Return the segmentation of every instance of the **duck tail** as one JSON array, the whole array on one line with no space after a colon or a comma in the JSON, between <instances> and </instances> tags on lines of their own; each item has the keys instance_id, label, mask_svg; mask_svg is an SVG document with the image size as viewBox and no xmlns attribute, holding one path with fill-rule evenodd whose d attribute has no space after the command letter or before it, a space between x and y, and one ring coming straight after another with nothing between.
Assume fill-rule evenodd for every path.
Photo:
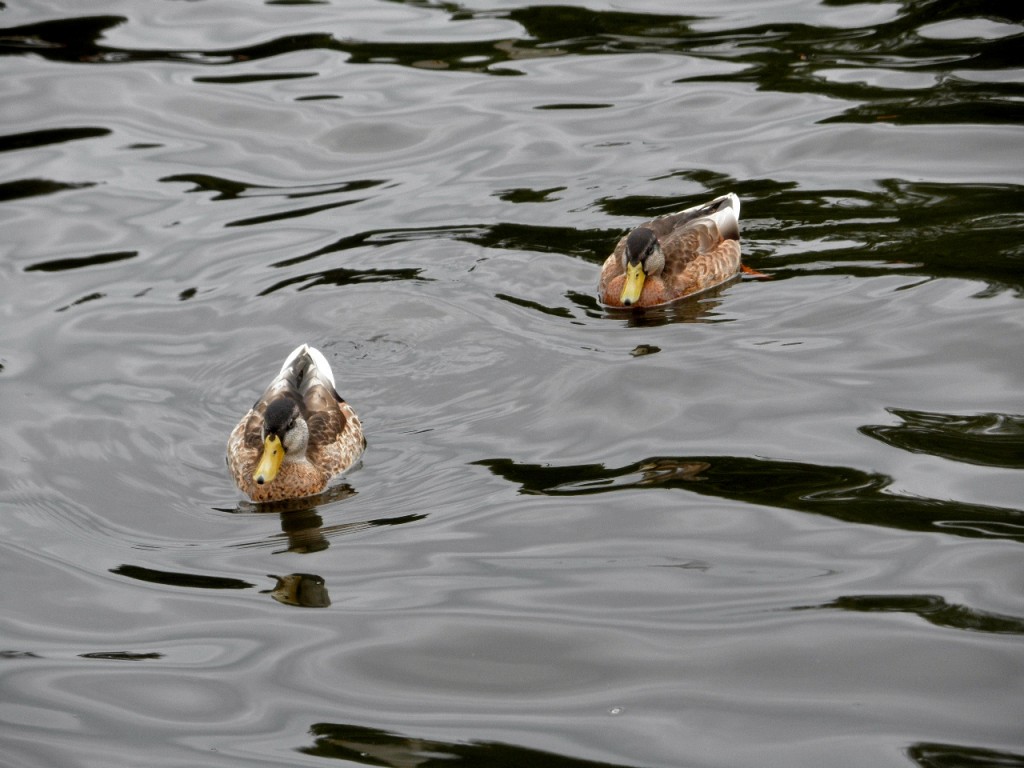
<instances>
[{"instance_id":1,"label":"duck tail","mask_svg":"<svg viewBox=\"0 0 1024 768\"><path fill-rule=\"evenodd\" d=\"M732 209L737 220L740 218L741 205L740 200L736 194L730 192L720 198L727 201L725 205Z\"/></svg>"},{"instance_id":2,"label":"duck tail","mask_svg":"<svg viewBox=\"0 0 1024 768\"><path fill-rule=\"evenodd\" d=\"M332 388L336 387L332 369L325 356L316 348L304 343L291 352L284 362L278 377L291 380L295 388L301 388L303 383L311 378L318 379L329 384Z\"/></svg>"},{"instance_id":3,"label":"duck tail","mask_svg":"<svg viewBox=\"0 0 1024 768\"><path fill-rule=\"evenodd\" d=\"M332 388L336 387L332 369L327 359L317 348L307 345L303 345L315 371L318 376L328 382Z\"/></svg>"},{"instance_id":4,"label":"duck tail","mask_svg":"<svg viewBox=\"0 0 1024 768\"><path fill-rule=\"evenodd\" d=\"M740 240L739 230L740 200L736 195L730 192L720 197L708 204L707 208L713 209L709 216L716 224L723 238L735 240Z\"/></svg>"},{"instance_id":5,"label":"duck tail","mask_svg":"<svg viewBox=\"0 0 1024 768\"><path fill-rule=\"evenodd\" d=\"M682 226L692 221L703 218L708 218L712 219L725 239L739 240L739 227L740 201L736 194L730 192L705 203L693 206L684 210L658 217L651 222L663 222L671 228Z\"/></svg>"}]
</instances>

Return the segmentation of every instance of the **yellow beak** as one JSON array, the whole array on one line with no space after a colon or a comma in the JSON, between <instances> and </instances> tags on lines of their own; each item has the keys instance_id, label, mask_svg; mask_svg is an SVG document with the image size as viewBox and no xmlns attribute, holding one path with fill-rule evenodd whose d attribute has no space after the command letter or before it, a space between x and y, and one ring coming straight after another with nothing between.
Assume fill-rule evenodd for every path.
<instances>
[{"instance_id":1,"label":"yellow beak","mask_svg":"<svg viewBox=\"0 0 1024 768\"><path fill-rule=\"evenodd\" d=\"M265 438L263 454L253 476L254 481L260 485L273 481L277 474L284 457L284 449L279 438L275 435L269 435Z\"/></svg>"},{"instance_id":2,"label":"yellow beak","mask_svg":"<svg viewBox=\"0 0 1024 768\"><path fill-rule=\"evenodd\" d=\"M639 262L636 264L627 264L624 284L620 299L623 306L629 306L636 303L639 299L641 295L645 279L645 274L642 266Z\"/></svg>"}]
</instances>

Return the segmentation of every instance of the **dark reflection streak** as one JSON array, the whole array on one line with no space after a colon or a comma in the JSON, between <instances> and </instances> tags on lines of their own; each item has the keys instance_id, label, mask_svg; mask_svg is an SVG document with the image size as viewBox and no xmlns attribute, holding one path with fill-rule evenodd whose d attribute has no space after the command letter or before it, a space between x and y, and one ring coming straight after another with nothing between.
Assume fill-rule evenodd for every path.
<instances>
[{"instance_id":1,"label":"dark reflection streak","mask_svg":"<svg viewBox=\"0 0 1024 768\"><path fill-rule=\"evenodd\" d=\"M105 298L106 294L101 292L93 292L74 301L67 305L61 306L54 311L59 312L63 312L73 307L89 302Z\"/></svg>"},{"instance_id":2,"label":"dark reflection streak","mask_svg":"<svg viewBox=\"0 0 1024 768\"><path fill-rule=\"evenodd\" d=\"M588 110L613 108L615 104L591 103L555 103L536 106L534 109L539 110Z\"/></svg>"},{"instance_id":3,"label":"dark reflection streak","mask_svg":"<svg viewBox=\"0 0 1024 768\"><path fill-rule=\"evenodd\" d=\"M577 291L567 291L565 295L568 300L585 311L587 317L594 318L599 318L605 315L603 307L597 297L596 282L593 293L584 293Z\"/></svg>"},{"instance_id":4,"label":"dark reflection streak","mask_svg":"<svg viewBox=\"0 0 1024 768\"><path fill-rule=\"evenodd\" d=\"M271 266L279 268L291 266L311 260L324 255L362 247L380 247L389 244L398 238L380 241L374 239L377 235L390 233L386 230L373 230L343 237L331 244L317 249L309 253L288 259L272 263ZM412 235L408 239L412 240L424 238ZM422 230L410 230L414 233L422 232Z\"/></svg>"},{"instance_id":5,"label":"dark reflection streak","mask_svg":"<svg viewBox=\"0 0 1024 768\"><path fill-rule=\"evenodd\" d=\"M256 548L276 545L282 538L288 542L285 550L275 550L272 554L282 554L286 552L305 554L323 550L330 546L330 539L354 534L380 527L400 525L425 519L426 514L413 514L392 518L387 518L338 524L320 527L322 521L313 509L308 520L320 520L317 524L310 523L309 527L303 528L297 527L295 519L287 523L282 515L282 526L284 532L270 537L266 540L237 545L239 549Z\"/></svg>"},{"instance_id":6,"label":"dark reflection streak","mask_svg":"<svg viewBox=\"0 0 1024 768\"><path fill-rule=\"evenodd\" d=\"M258 293L257 296L265 296L281 290L295 284L302 284L297 290L301 291L322 285L334 285L339 286L375 282L384 282L400 280L417 280L424 281L428 278L421 277L421 269L407 269L355 270L343 268L335 268L312 273L308 273L280 281Z\"/></svg>"},{"instance_id":7,"label":"dark reflection streak","mask_svg":"<svg viewBox=\"0 0 1024 768\"><path fill-rule=\"evenodd\" d=\"M494 193L498 198L505 201L519 204L524 203L540 203L549 202L555 198L549 197L558 192L566 190L565 186L557 186L545 189L515 188L498 191Z\"/></svg>"},{"instance_id":8,"label":"dark reflection streak","mask_svg":"<svg viewBox=\"0 0 1024 768\"><path fill-rule=\"evenodd\" d=\"M346 236L329 245L294 258L276 262L271 266L280 267L289 266L332 253L363 247L384 247L392 244L422 240L449 239L488 248L577 255L599 263L607 256L617 239L623 234L623 230L580 230L567 227L531 226L501 222L488 225L466 225L455 227L431 227L366 231Z\"/></svg>"},{"instance_id":9,"label":"dark reflection streak","mask_svg":"<svg viewBox=\"0 0 1024 768\"><path fill-rule=\"evenodd\" d=\"M83 139L105 136L112 133L109 129L96 127L81 127L79 128L67 128L47 129L23 133L0 136L0 152L10 151L33 148Z\"/></svg>"},{"instance_id":10,"label":"dark reflection streak","mask_svg":"<svg viewBox=\"0 0 1024 768\"><path fill-rule=\"evenodd\" d=\"M203 192L217 192L212 198L214 200L233 200L240 197L254 186L249 184L232 180L204 174L178 174L160 178L159 182L183 182L195 184L193 189L187 190L188 193Z\"/></svg>"},{"instance_id":11,"label":"dark reflection streak","mask_svg":"<svg viewBox=\"0 0 1024 768\"><path fill-rule=\"evenodd\" d=\"M830 602L820 605L794 608L794 610L841 610L866 613L912 613L934 625L941 627L997 634L1024 635L1024 618L991 613L977 610L961 605L948 603L941 596L931 595L853 595L840 597Z\"/></svg>"},{"instance_id":12,"label":"dark reflection streak","mask_svg":"<svg viewBox=\"0 0 1024 768\"><path fill-rule=\"evenodd\" d=\"M304 208L287 210L259 216L227 222L224 227L250 226L287 220L311 215L325 211L340 208L365 201L366 197Z\"/></svg>"},{"instance_id":13,"label":"dark reflection streak","mask_svg":"<svg viewBox=\"0 0 1024 768\"><path fill-rule=\"evenodd\" d=\"M851 109L842 114L822 119L820 124L837 123L872 123L885 122L897 125L928 125L958 123L981 123L1018 125L1020 121L1020 105L1011 103L986 103L984 95L976 88L972 88L969 93L956 93L952 88L940 96L923 97L919 95L907 95L901 100L894 99L892 91L886 90L886 100L880 103L859 106ZM998 99L998 94L990 93L989 99Z\"/></svg>"},{"instance_id":14,"label":"dark reflection streak","mask_svg":"<svg viewBox=\"0 0 1024 768\"><path fill-rule=\"evenodd\" d=\"M156 570L139 566L125 564L109 570L112 573L141 581L179 587L205 589L226 589L237 590L253 588L255 585L238 579Z\"/></svg>"},{"instance_id":15,"label":"dark reflection streak","mask_svg":"<svg viewBox=\"0 0 1024 768\"><path fill-rule=\"evenodd\" d=\"M272 535L265 540L235 545L241 548L275 546L283 537L287 542L287 548L274 553L287 552L306 554L324 550L329 546L331 538L380 527L401 525L425 519L427 514L411 514L395 517L351 522L324 526L320 510L357 494L350 484L341 484L315 496L255 504L251 502L242 502L235 508L217 510L237 514L279 514L282 533Z\"/></svg>"},{"instance_id":16,"label":"dark reflection streak","mask_svg":"<svg viewBox=\"0 0 1024 768\"><path fill-rule=\"evenodd\" d=\"M214 192L213 200L231 200L243 198L270 197L279 197L285 199L296 199L326 195L338 194L367 189L386 183L384 179L364 179L347 181L335 184L286 187L275 187L233 180L206 174L177 174L160 178L160 182L184 182L196 185L187 192Z\"/></svg>"},{"instance_id":17,"label":"dark reflection streak","mask_svg":"<svg viewBox=\"0 0 1024 768\"><path fill-rule=\"evenodd\" d=\"M309 728L314 740L314 745L297 749L304 754L349 762L356 764L392 768L509 768L637 768L637 764L616 764L587 760L500 742L480 741L458 742L446 742L409 737L379 729L350 724L316 723Z\"/></svg>"},{"instance_id":18,"label":"dark reflection streak","mask_svg":"<svg viewBox=\"0 0 1024 768\"><path fill-rule=\"evenodd\" d=\"M282 525L283 533L273 535L264 540L243 543L234 546L240 549L254 549L277 545L283 538L287 543L286 549L274 550L273 554L293 553L308 554L329 548L331 539L354 534L380 527L400 525L425 519L427 514L413 514L396 517L344 523L321 527L322 520L314 509L310 510L303 521L298 520L303 516L297 515L288 521L282 514Z\"/></svg>"},{"instance_id":19,"label":"dark reflection streak","mask_svg":"<svg viewBox=\"0 0 1024 768\"><path fill-rule=\"evenodd\" d=\"M192 78L195 83L222 84L242 84L262 82L311 78L318 76L316 72L297 72L292 73L254 74L226 76L219 77L213 76L203 76Z\"/></svg>"},{"instance_id":20,"label":"dark reflection streak","mask_svg":"<svg viewBox=\"0 0 1024 768\"><path fill-rule=\"evenodd\" d=\"M60 259L36 263L25 268L26 272L40 271L45 272L58 272L108 264L128 260L139 256L137 251L118 252L97 254L84 257Z\"/></svg>"},{"instance_id":21,"label":"dark reflection streak","mask_svg":"<svg viewBox=\"0 0 1024 768\"><path fill-rule=\"evenodd\" d=\"M489 225L481 225L465 231L453 234L453 238L488 248L529 251L543 253L554 253L581 256L599 265L611 251L624 230L617 229L595 230L582 230L566 227L530 226L504 222ZM595 286L598 279L595 274Z\"/></svg>"},{"instance_id":22,"label":"dark reflection streak","mask_svg":"<svg viewBox=\"0 0 1024 768\"><path fill-rule=\"evenodd\" d=\"M700 457L653 457L618 469L598 464L559 467L515 463L509 459L492 459L474 462L520 487L520 493L553 496L580 496L641 489L647 487L684 489L697 494L827 516L845 522L914 531L951 534L971 538L996 538L1024 542L1024 510L897 494L889 490L893 478L846 467L729 456Z\"/></svg>"},{"instance_id":23,"label":"dark reflection streak","mask_svg":"<svg viewBox=\"0 0 1024 768\"><path fill-rule=\"evenodd\" d=\"M912 453L925 454L976 465L1020 469L1024 468L1024 416L998 413L988 413L965 416L892 408L885 409L905 422L900 425L868 425L860 427L859 432L889 445Z\"/></svg>"},{"instance_id":24,"label":"dark reflection streak","mask_svg":"<svg viewBox=\"0 0 1024 768\"><path fill-rule=\"evenodd\" d=\"M154 660L164 658L164 654L154 652L148 653L137 653L122 651L114 651L112 652L95 652L78 654L81 658L120 661L139 661Z\"/></svg>"},{"instance_id":25,"label":"dark reflection streak","mask_svg":"<svg viewBox=\"0 0 1024 768\"><path fill-rule=\"evenodd\" d=\"M985 748L962 745L924 742L912 744L907 750L907 754L919 768L1024 768L1024 753L1013 753Z\"/></svg>"},{"instance_id":26,"label":"dark reflection streak","mask_svg":"<svg viewBox=\"0 0 1024 768\"><path fill-rule=\"evenodd\" d=\"M546 307L536 302L518 298L507 294L497 293L494 297L514 305L538 311L548 315L564 318L572 318L573 314L564 308L552 308Z\"/></svg>"},{"instance_id":27,"label":"dark reflection streak","mask_svg":"<svg viewBox=\"0 0 1024 768\"><path fill-rule=\"evenodd\" d=\"M556 46L577 53L588 51L607 53L610 46L621 46L638 50L647 50L654 46L681 47L681 40L703 37L691 29L690 23L700 19L694 16L668 15L614 11L595 11L587 7L551 6L528 6L509 11L508 18L520 24L527 32L522 37L538 48Z\"/></svg>"},{"instance_id":28,"label":"dark reflection streak","mask_svg":"<svg viewBox=\"0 0 1024 768\"><path fill-rule=\"evenodd\" d=\"M0 55L23 55L27 50L43 58L60 61L80 61L94 57L101 48L97 42L106 31L128 21L127 17L108 15L51 20L23 26L0 29Z\"/></svg>"},{"instance_id":29,"label":"dark reflection streak","mask_svg":"<svg viewBox=\"0 0 1024 768\"><path fill-rule=\"evenodd\" d=\"M0 184L0 203L14 200L57 193L64 191L86 188L96 186L94 182L72 183L57 182L52 180L35 178L37 179L21 179Z\"/></svg>"}]
</instances>

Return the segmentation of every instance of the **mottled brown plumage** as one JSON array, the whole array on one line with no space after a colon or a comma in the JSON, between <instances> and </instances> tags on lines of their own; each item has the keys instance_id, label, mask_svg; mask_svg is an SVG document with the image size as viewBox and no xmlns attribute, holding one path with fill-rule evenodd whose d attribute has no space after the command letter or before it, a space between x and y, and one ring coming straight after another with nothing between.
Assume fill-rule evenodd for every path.
<instances>
[{"instance_id":1,"label":"mottled brown plumage","mask_svg":"<svg viewBox=\"0 0 1024 768\"><path fill-rule=\"evenodd\" d=\"M332 477L344 471L359 458L365 446L361 424L353 410L337 393L332 371L325 357L316 349L303 344L290 354L278 375L260 398L232 431L227 448L228 465L238 487L254 501L270 501L311 495L323 491Z\"/></svg>"},{"instance_id":2,"label":"mottled brown plumage","mask_svg":"<svg viewBox=\"0 0 1024 768\"><path fill-rule=\"evenodd\" d=\"M669 302L716 286L734 277L740 270L739 216L740 202L734 194L729 193L708 203L654 219L641 225L621 239L602 267L598 289L601 300L608 306L652 306Z\"/></svg>"}]
</instances>

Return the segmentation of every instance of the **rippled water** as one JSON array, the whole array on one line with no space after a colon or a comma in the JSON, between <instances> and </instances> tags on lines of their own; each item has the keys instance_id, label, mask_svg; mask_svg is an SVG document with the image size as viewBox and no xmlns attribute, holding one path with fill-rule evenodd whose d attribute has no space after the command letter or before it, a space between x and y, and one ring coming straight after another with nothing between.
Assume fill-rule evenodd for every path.
<instances>
[{"instance_id":1,"label":"rippled water","mask_svg":"<svg viewBox=\"0 0 1024 768\"><path fill-rule=\"evenodd\" d=\"M554 5L514 0L298 3L13 1L1 3L0 272L2 276L0 542L0 723L2 766L814 766L1024 766L1024 402L1024 120L1024 15L1016 3L602 0ZM365 458L325 497L266 509L242 502L223 465L227 434L295 344L320 346L368 431ZM745 261L771 279L746 279L698 301L638 316L606 314L594 296L598 266L625 227L731 190L741 196Z\"/></svg>"}]
</instances>

